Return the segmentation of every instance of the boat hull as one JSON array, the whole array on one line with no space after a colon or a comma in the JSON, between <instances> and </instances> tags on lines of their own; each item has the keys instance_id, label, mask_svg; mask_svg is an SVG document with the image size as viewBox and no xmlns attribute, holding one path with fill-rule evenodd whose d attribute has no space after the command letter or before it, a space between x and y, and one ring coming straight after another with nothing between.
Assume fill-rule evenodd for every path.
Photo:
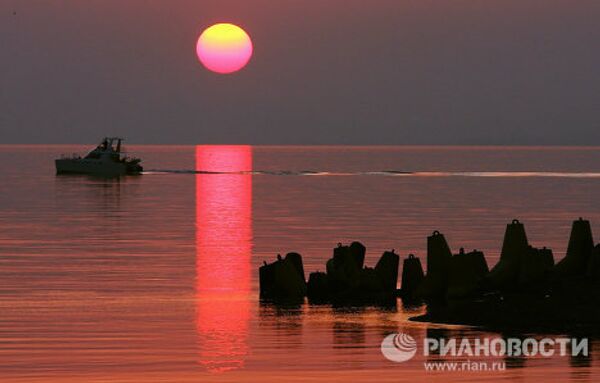
<instances>
[{"instance_id":1,"label":"boat hull","mask_svg":"<svg viewBox=\"0 0 600 383\"><path fill-rule=\"evenodd\" d=\"M130 174L139 174L139 172L132 172L125 163L98 161L90 159L57 159L55 162L57 174L83 174L105 176L118 176Z\"/></svg>"}]
</instances>

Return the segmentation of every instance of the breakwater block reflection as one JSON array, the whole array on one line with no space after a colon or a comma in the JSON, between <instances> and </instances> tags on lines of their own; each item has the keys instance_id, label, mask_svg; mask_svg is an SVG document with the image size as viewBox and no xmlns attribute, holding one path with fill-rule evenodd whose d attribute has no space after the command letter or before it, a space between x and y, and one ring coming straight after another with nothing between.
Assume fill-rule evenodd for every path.
<instances>
[{"instance_id":1,"label":"breakwater block reflection","mask_svg":"<svg viewBox=\"0 0 600 383\"><path fill-rule=\"evenodd\" d=\"M252 249L252 176L244 173L252 171L252 150L250 146L197 146L195 151L196 161L196 259L197 328L199 351L199 363L211 372L221 372L241 368L248 353L248 325L250 313L250 303L246 296L250 293L251 283L250 265Z\"/></svg>"}]
</instances>

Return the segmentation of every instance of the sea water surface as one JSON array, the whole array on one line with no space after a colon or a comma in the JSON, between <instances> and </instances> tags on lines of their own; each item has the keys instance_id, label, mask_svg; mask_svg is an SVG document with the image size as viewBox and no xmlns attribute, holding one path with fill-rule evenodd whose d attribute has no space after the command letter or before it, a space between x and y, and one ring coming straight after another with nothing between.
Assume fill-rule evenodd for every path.
<instances>
[{"instance_id":1,"label":"sea water surface","mask_svg":"<svg viewBox=\"0 0 600 383\"><path fill-rule=\"evenodd\" d=\"M408 322L408 318L423 312L424 307L405 307L400 300L396 308L335 308L328 306L277 307L258 303L258 267L265 261L273 261L278 253L296 251L303 254L306 272L321 270L338 242L362 241L367 247L367 264L373 266L384 250L394 249L403 257L412 252L425 261L426 237L436 229L445 234L454 252L461 248L483 250L491 267L497 262L506 224L516 218L524 222L531 244L551 247L558 261L565 253L572 219L587 217L597 233L600 229L600 148L534 147L271 147L229 146L131 146L131 153L144 158L145 175L115 179L55 175L53 159L64 153L85 152L86 146L5 146L0 146L0 382L118 382L369 381L507 381L597 381L600 376L600 344L591 339L591 357L513 358L494 360L507 363L506 371L427 372L423 362L445 360L438 356L424 356L419 352L410 362L394 363L381 356L380 343L388 333L405 332L421 342L424 337L492 338L515 336L465 327Z\"/></svg>"}]
</instances>

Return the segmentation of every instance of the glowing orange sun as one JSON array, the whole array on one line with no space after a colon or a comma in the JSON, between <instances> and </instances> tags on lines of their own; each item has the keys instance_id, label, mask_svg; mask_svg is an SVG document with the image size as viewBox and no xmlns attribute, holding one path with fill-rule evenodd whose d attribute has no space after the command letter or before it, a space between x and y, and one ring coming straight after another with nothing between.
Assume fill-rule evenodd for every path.
<instances>
[{"instance_id":1,"label":"glowing orange sun","mask_svg":"<svg viewBox=\"0 0 600 383\"><path fill-rule=\"evenodd\" d=\"M227 23L220 23L207 28L200 36L198 40L196 49L198 58L206 68L216 73L225 74L236 72L245 67L251 58L253 53L253 44L248 34L241 28L233 24Z\"/></svg>"}]
</instances>

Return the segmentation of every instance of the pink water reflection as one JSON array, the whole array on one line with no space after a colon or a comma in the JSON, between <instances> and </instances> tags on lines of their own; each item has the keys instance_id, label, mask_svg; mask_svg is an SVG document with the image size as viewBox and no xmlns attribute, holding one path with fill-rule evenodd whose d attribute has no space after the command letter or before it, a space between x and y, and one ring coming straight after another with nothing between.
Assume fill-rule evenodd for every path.
<instances>
[{"instance_id":1,"label":"pink water reflection","mask_svg":"<svg viewBox=\"0 0 600 383\"><path fill-rule=\"evenodd\" d=\"M252 249L252 175L234 173L252 171L252 148L248 146L196 146L196 171L212 173L196 175L196 214L197 328L199 347L199 363L209 370L215 372L222 372L242 367L248 353L248 325L250 313L250 301L247 297L250 290L251 277L250 264Z\"/></svg>"}]
</instances>

